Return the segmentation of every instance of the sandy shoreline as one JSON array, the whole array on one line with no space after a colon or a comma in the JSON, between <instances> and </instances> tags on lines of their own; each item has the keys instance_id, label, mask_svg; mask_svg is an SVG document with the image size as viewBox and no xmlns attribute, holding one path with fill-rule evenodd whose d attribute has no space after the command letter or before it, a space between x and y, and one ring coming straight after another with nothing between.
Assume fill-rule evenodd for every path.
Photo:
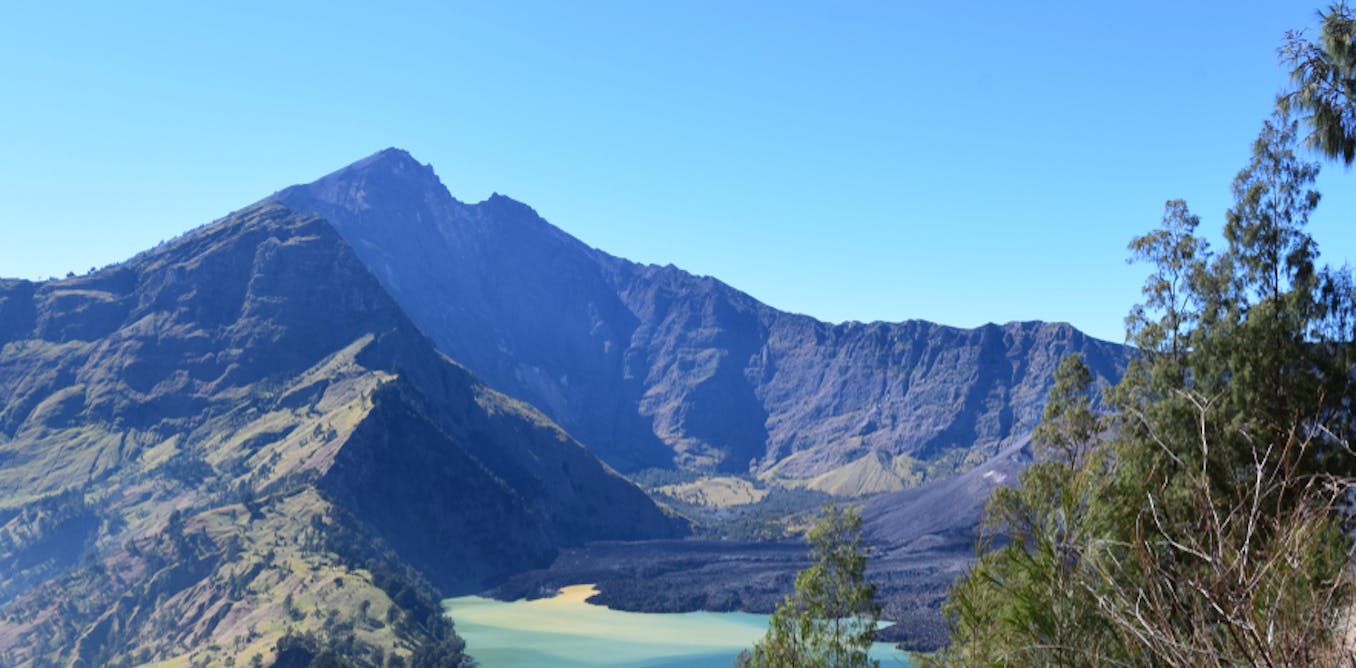
<instances>
[{"instance_id":1,"label":"sandy shoreline","mask_svg":"<svg viewBox=\"0 0 1356 668\"><path fill-rule=\"evenodd\" d=\"M596 584L577 584L562 587L555 596L528 602L530 603L557 606L570 606L582 604L587 604L587 599L599 593Z\"/></svg>"}]
</instances>

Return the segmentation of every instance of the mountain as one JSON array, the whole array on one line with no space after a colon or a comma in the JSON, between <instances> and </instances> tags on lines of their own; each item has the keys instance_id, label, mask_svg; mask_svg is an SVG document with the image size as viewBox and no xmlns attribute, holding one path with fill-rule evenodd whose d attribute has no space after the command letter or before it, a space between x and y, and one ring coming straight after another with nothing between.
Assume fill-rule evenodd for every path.
<instances>
[{"instance_id":1,"label":"mountain","mask_svg":"<svg viewBox=\"0 0 1356 668\"><path fill-rule=\"evenodd\" d=\"M714 279L617 258L581 243L506 196L468 205L453 198L430 168L391 148L307 185L296 186L127 261L81 277L43 282L0 280L0 665L187 665L259 660L301 666L316 658L378 666L393 654L414 665L462 665L465 648L438 609L438 597L487 589L531 593L587 576L601 584L603 600L627 609L765 608L781 597L802 561L800 544L679 540L691 527L613 469L706 490L712 473L755 474L760 480L721 477L765 501L700 515L759 534L799 523L827 494L874 497L866 509L867 527L882 556L873 563L898 631L923 648L944 634L934 603L969 555L968 537L987 491L1018 468L1060 357L1081 353L1102 384L1119 377L1129 352L1063 324L1015 323L962 330L924 322L831 324L774 309Z\"/></svg>"},{"instance_id":2,"label":"mountain","mask_svg":"<svg viewBox=\"0 0 1356 668\"><path fill-rule=\"evenodd\" d=\"M461 643L439 613L437 597L480 590L515 572L548 564L561 547L590 541L677 537L687 529L535 409L491 389L469 371L438 352L329 223L264 202L114 266L83 276L48 282L0 281L0 625L0 665L188 665L234 658L242 666L256 654L285 666L329 651L357 665L377 665L392 653L420 665L458 665Z\"/></svg>"},{"instance_id":3,"label":"mountain","mask_svg":"<svg viewBox=\"0 0 1356 668\"><path fill-rule=\"evenodd\" d=\"M959 329L921 321L831 324L776 310L712 278L695 276L674 267L637 264L593 249L543 220L530 207L497 194L475 205L455 200L432 171L401 150L387 149L310 184L284 189L273 198L294 210L316 212L333 223L368 268L439 349L466 365L496 388L538 407L613 466L628 472L651 468L758 474L765 479L846 495L899 490L972 468L1028 436L1039 416L1056 366L1063 355L1080 353L1101 383L1113 382L1123 372L1127 349L1092 338L1065 324L1027 322Z\"/></svg>"}]
</instances>

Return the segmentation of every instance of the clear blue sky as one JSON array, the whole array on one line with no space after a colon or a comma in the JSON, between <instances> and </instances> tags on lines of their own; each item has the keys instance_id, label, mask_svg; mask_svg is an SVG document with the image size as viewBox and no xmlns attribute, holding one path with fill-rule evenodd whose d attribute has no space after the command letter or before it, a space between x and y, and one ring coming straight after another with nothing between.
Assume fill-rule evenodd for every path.
<instances>
[{"instance_id":1,"label":"clear blue sky","mask_svg":"<svg viewBox=\"0 0 1356 668\"><path fill-rule=\"evenodd\" d=\"M774 306L834 321L922 318L960 326L1028 319L1068 321L1104 339L1123 340L1123 317L1137 297L1145 267L1125 265L1126 242L1157 224L1165 199L1184 196L1212 230L1221 224L1232 180L1285 78L1275 54L1285 29L1312 24L1319 5L1300 2L702 2L410 3L375 10L375 3L9 3L0 29L0 276L43 277L115 262L293 183L305 182L387 146L400 146L433 165L455 197L476 202L497 191L528 203L549 220L593 246L642 262L670 263L721 279ZM1345 262L1356 240L1356 175L1329 164L1320 183L1326 199L1310 227L1329 261Z\"/></svg>"}]
</instances>

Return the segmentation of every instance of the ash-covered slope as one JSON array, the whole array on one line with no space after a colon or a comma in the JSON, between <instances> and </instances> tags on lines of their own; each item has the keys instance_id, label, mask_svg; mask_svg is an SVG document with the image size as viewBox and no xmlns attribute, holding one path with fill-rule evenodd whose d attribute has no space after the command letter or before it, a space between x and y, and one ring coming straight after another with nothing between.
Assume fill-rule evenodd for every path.
<instances>
[{"instance_id":1,"label":"ash-covered slope","mask_svg":"<svg viewBox=\"0 0 1356 668\"><path fill-rule=\"evenodd\" d=\"M266 203L237 213L121 264L84 277L42 283L0 281L0 665L128 665L172 658L181 662L270 657L283 635L302 654L328 647L356 665L378 665L391 652L409 659L459 653L459 642L437 613L437 595L477 590L511 573L548 563L560 546L600 540L681 536L685 528L534 409L494 391L434 349L327 222Z\"/></svg>"},{"instance_id":2,"label":"ash-covered slope","mask_svg":"<svg viewBox=\"0 0 1356 668\"><path fill-rule=\"evenodd\" d=\"M543 220L529 207L499 195L474 205L454 200L432 171L400 150L388 149L312 183L279 192L274 198L295 209L317 212L331 220L374 274L437 345L499 389L536 405L615 467L630 470L653 466L759 473L842 494L890 491L976 465L1027 436L1038 418L1057 363L1065 354L1080 353L1102 381L1113 381L1123 371L1126 348L1091 338L1067 325L1031 322L958 329L925 322L830 324L773 309L712 278L694 276L676 268L640 265L592 249Z\"/></svg>"}]
</instances>

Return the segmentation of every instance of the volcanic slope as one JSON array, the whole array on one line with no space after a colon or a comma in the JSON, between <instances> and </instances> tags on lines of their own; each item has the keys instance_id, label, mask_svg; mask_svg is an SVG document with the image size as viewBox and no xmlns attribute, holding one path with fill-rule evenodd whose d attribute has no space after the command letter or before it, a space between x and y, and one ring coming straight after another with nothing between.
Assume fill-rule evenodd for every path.
<instances>
[{"instance_id":1,"label":"volcanic slope","mask_svg":"<svg viewBox=\"0 0 1356 668\"><path fill-rule=\"evenodd\" d=\"M1024 322L960 329L921 321L831 324L774 309L712 278L695 276L672 266L640 265L593 249L548 223L527 206L499 194L474 205L455 200L430 168L399 149L387 149L308 185L294 186L273 196L293 209L318 212L331 221L407 313L442 349L500 390L537 406L612 465L625 472L654 468L744 474L846 496L898 490L975 467L1003 450L1026 440L1039 417L1055 369L1062 356L1079 352L1102 384L1115 381L1124 370L1127 348L1087 336L1067 324Z\"/></svg>"},{"instance_id":2,"label":"volcanic slope","mask_svg":"<svg viewBox=\"0 0 1356 668\"><path fill-rule=\"evenodd\" d=\"M327 221L270 203L250 207L122 263L85 276L46 282L0 280L0 665L185 665L224 660L304 661L326 651L353 665L378 665L394 654L417 664L439 655L447 666L461 662L461 643L439 613L438 596L479 590L511 573L549 563L561 546L605 539L624 540L681 536L687 529L533 408L492 390L434 349Z\"/></svg>"}]
</instances>

